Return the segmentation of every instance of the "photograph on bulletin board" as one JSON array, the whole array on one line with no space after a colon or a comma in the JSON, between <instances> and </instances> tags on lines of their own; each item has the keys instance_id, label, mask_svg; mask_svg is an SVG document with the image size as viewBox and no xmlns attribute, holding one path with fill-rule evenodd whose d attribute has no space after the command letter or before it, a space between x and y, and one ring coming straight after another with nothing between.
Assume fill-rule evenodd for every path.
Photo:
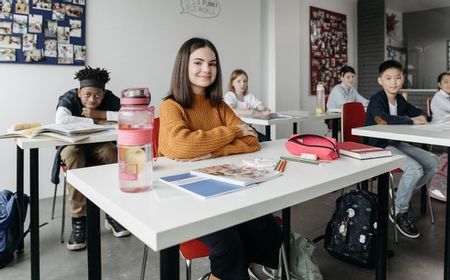
<instances>
[{"instance_id":1,"label":"photograph on bulletin board","mask_svg":"<svg viewBox=\"0 0 450 280\"><path fill-rule=\"evenodd\" d=\"M86 54L85 27L86 0L0 0L0 63L48 64L59 65L85 65Z\"/></svg>"},{"instance_id":2,"label":"photograph on bulletin board","mask_svg":"<svg viewBox=\"0 0 450 280\"><path fill-rule=\"evenodd\" d=\"M328 95L333 87L339 83L339 71L342 66L346 65L348 60L347 53L347 30L346 15L318 8L310 6L310 75L311 94L316 96L316 87L318 83L322 83L325 88L325 94Z\"/></svg>"}]
</instances>

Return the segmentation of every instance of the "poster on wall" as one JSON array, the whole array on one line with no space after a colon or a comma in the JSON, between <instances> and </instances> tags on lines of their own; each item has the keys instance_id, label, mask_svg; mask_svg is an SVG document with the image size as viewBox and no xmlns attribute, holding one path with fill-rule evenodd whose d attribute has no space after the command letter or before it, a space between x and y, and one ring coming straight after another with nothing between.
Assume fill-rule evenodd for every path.
<instances>
[{"instance_id":1,"label":"poster on wall","mask_svg":"<svg viewBox=\"0 0 450 280\"><path fill-rule=\"evenodd\" d=\"M48 64L61 65L85 65L86 54L85 27L86 0L0 0L0 63Z\"/></svg>"},{"instance_id":2,"label":"poster on wall","mask_svg":"<svg viewBox=\"0 0 450 280\"><path fill-rule=\"evenodd\" d=\"M310 13L310 75L311 94L316 96L316 87L319 82L323 84L325 88L325 93L328 95L330 91L335 85L339 83L339 71L342 66L347 64L348 59L347 54L347 30L346 15L318 8L310 6Z\"/></svg>"}]
</instances>

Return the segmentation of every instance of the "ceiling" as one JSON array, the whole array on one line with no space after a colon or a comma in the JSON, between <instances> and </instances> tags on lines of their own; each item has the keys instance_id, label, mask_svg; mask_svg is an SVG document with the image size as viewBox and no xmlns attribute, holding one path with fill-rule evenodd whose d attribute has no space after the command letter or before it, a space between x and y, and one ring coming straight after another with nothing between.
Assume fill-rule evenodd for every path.
<instances>
[{"instance_id":1,"label":"ceiling","mask_svg":"<svg viewBox=\"0 0 450 280\"><path fill-rule=\"evenodd\" d=\"M450 0L385 0L386 7L403 13L420 11L433 9L438 8L446 7L450 7Z\"/></svg>"}]
</instances>

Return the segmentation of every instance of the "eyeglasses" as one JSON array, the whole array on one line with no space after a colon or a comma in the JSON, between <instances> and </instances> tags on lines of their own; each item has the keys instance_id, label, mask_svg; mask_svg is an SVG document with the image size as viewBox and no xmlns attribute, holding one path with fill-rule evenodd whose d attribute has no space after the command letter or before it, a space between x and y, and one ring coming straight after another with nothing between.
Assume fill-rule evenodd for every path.
<instances>
[{"instance_id":1,"label":"eyeglasses","mask_svg":"<svg viewBox=\"0 0 450 280\"><path fill-rule=\"evenodd\" d=\"M84 93L83 95L83 99L84 98L88 99L92 97L95 99L101 99L105 96L104 95L103 93L93 93L95 94L89 93Z\"/></svg>"}]
</instances>

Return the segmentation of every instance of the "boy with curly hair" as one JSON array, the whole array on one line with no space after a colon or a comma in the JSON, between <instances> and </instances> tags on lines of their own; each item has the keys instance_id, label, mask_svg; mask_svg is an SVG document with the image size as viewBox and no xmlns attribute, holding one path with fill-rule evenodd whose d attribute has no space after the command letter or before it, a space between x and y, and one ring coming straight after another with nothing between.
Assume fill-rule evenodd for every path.
<instances>
[{"instance_id":1,"label":"boy with curly hair","mask_svg":"<svg viewBox=\"0 0 450 280\"><path fill-rule=\"evenodd\" d=\"M105 89L105 85L110 79L108 71L104 69L87 67L75 73L75 79L79 80L80 84L78 88L73 89L60 96L56 112L56 124L90 123L103 124L109 122L117 122L118 118L118 112L120 108L120 99L110 91ZM66 165L68 169L74 169L84 167L88 165L108 164L117 162L117 149L114 143L109 142L105 143L98 143L79 145L71 145L62 147L60 154L61 159ZM86 200L84 196L71 185L67 183L71 207L72 225L72 232L69 240L66 245L69 250L79 250L86 247ZM130 235L129 232L107 214L106 216L105 227L113 232L114 236L119 237Z\"/></svg>"}]
</instances>

